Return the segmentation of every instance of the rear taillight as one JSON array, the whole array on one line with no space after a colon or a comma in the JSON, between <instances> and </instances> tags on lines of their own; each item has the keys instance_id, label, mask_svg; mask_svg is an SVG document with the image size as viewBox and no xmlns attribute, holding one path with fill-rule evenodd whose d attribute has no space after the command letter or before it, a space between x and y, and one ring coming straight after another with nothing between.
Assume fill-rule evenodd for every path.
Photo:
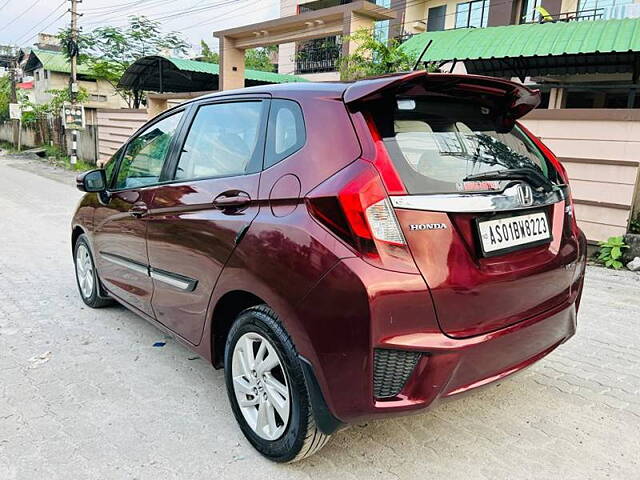
<instances>
[{"instance_id":1,"label":"rear taillight","mask_svg":"<svg viewBox=\"0 0 640 480\"><path fill-rule=\"evenodd\" d=\"M309 211L314 217L348 244L370 264L387 269L406 272L417 273L417 268L410 253L381 178L376 169L366 161L358 160L336 174L309 193L306 200Z\"/></svg>"},{"instance_id":2,"label":"rear taillight","mask_svg":"<svg viewBox=\"0 0 640 480\"><path fill-rule=\"evenodd\" d=\"M371 115L367 115L366 120L373 141L375 146L375 158L371 159L364 159L370 161L377 169L389 194L402 195L407 193L404 185L389 155L379 132Z\"/></svg>"}]
</instances>

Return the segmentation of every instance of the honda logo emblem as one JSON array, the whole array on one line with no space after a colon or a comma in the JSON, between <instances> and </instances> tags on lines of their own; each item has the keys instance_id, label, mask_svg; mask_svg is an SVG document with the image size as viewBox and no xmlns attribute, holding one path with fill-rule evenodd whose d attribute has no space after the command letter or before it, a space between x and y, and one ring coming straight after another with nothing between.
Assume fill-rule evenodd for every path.
<instances>
[{"instance_id":1,"label":"honda logo emblem","mask_svg":"<svg viewBox=\"0 0 640 480\"><path fill-rule=\"evenodd\" d=\"M517 194L520 202L522 206L531 206L534 200L533 195L533 190L529 185L525 184L519 184L517 190Z\"/></svg>"}]
</instances>

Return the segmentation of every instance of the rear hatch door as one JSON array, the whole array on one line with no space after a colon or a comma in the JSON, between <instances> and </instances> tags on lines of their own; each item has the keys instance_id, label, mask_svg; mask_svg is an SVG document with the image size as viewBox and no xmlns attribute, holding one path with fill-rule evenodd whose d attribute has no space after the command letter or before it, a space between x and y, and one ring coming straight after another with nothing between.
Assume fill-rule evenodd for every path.
<instances>
[{"instance_id":1,"label":"rear hatch door","mask_svg":"<svg viewBox=\"0 0 640 480\"><path fill-rule=\"evenodd\" d=\"M514 83L482 77L450 75L427 75L423 73L385 84L351 93L351 107L368 118L374 141L382 142L405 188L404 192L391 192L391 202L415 261L430 288L441 328L449 337L464 338L489 332L524 320L560 305L570 297L571 268L577 257L578 245L569 227L565 207L566 189L558 173L533 142L514 122L538 103L537 94ZM348 89L344 99L349 103Z\"/></svg>"}]
</instances>

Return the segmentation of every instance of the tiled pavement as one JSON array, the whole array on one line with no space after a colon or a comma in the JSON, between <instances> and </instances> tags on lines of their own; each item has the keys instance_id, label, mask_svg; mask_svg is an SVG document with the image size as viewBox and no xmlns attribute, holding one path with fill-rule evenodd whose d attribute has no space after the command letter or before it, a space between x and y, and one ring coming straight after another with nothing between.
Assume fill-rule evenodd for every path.
<instances>
[{"instance_id":1,"label":"tiled pavement","mask_svg":"<svg viewBox=\"0 0 640 480\"><path fill-rule=\"evenodd\" d=\"M241 435L229 410L222 374L136 316L119 307L96 310L86 309L76 293L69 244L69 219L80 194L71 185L71 176L48 171L47 178L31 172L35 166L0 157L0 480L79 479L270 479L343 479L593 479L597 478L640 479L640 275L589 267L577 336L545 359L519 375L443 405L421 415L357 425L337 434L323 451L302 463L282 466L269 463L253 451ZM158 339L168 342L164 348L151 347Z\"/></svg>"}]
</instances>

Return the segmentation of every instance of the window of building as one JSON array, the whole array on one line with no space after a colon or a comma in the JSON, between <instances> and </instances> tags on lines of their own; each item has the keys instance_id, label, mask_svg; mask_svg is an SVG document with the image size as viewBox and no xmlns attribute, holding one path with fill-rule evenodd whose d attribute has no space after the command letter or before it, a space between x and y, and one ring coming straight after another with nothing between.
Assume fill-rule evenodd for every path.
<instances>
[{"instance_id":1,"label":"window of building","mask_svg":"<svg viewBox=\"0 0 640 480\"><path fill-rule=\"evenodd\" d=\"M182 112L178 112L151 125L129 142L118 172L115 189L123 189L136 188L156 184L158 181L173 138L182 116Z\"/></svg>"},{"instance_id":2,"label":"window of building","mask_svg":"<svg viewBox=\"0 0 640 480\"><path fill-rule=\"evenodd\" d=\"M580 20L594 20L601 19L624 18L629 17L627 10L628 6L633 5L635 0L579 0L578 5L578 11L575 17Z\"/></svg>"},{"instance_id":3,"label":"window of building","mask_svg":"<svg viewBox=\"0 0 640 480\"><path fill-rule=\"evenodd\" d=\"M635 93L628 88L602 88L594 87L593 89L585 88L573 88L568 87L565 92L566 98L565 108L604 108L609 109L618 108L640 108L640 92Z\"/></svg>"},{"instance_id":4,"label":"window of building","mask_svg":"<svg viewBox=\"0 0 640 480\"><path fill-rule=\"evenodd\" d=\"M246 101L205 105L199 108L186 139L176 170L175 178L181 180L242 175L255 171L254 166L262 163L261 133L265 101Z\"/></svg>"},{"instance_id":5,"label":"window of building","mask_svg":"<svg viewBox=\"0 0 640 480\"><path fill-rule=\"evenodd\" d=\"M92 94L89 95L89 100L95 102L107 102L108 98L106 95Z\"/></svg>"},{"instance_id":6,"label":"window of building","mask_svg":"<svg viewBox=\"0 0 640 480\"><path fill-rule=\"evenodd\" d=\"M39 70L36 70L35 73L35 81L39 81L40 79L40 74Z\"/></svg>"},{"instance_id":7,"label":"window of building","mask_svg":"<svg viewBox=\"0 0 640 480\"><path fill-rule=\"evenodd\" d=\"M446 9L446 5L441 5L441 6L430 8L428 10L427 31L441 31L445 29Z\"/></svg>"},{"instance_id":8,"label":"window of building","mask_svg":"<svg viewBox=\"0 0 640 480\"><path fill-rule=\"evenodd\" d=\"M458 3L456 7L455 28L466 28L473 27L477 28L486 27L488 22L489 0L476 0L463 3Z\"/></svg>"},{"instance_id":9,"label":"window of building","mask_svg":"<svg viewBox=\"0 0 640 480\"><path fill-rule=\"evenodd\" d=\"M265 169L275 164L296 152L305 144L306 138L305 126L301 109L297 103L289 100L273 100L272 102L268 128L266 154L265 159Z\"/></svg>"},{"instance_id":10,"label":"window of building","mask_svg":"<svg viewBox=\"0 0 640 480\"><path fill-rule=\"evenodd\" d=\"M43 71L44 75L44 79L48 79L49 77L49 71L47 70L45 70Z\"/></svg>"},{"instance_id":11,"label":"window of building","mask_svg":"<svg viewBox=\"0 0 640 480\"><path fill-rule=\"evenodd\" d=\"M541 0L523 0L522 3L520 19L520 23L529 23L538 22L540 19L540 14L537 9L539 7L543 4Z\"/></svg>"}]
</instances>

